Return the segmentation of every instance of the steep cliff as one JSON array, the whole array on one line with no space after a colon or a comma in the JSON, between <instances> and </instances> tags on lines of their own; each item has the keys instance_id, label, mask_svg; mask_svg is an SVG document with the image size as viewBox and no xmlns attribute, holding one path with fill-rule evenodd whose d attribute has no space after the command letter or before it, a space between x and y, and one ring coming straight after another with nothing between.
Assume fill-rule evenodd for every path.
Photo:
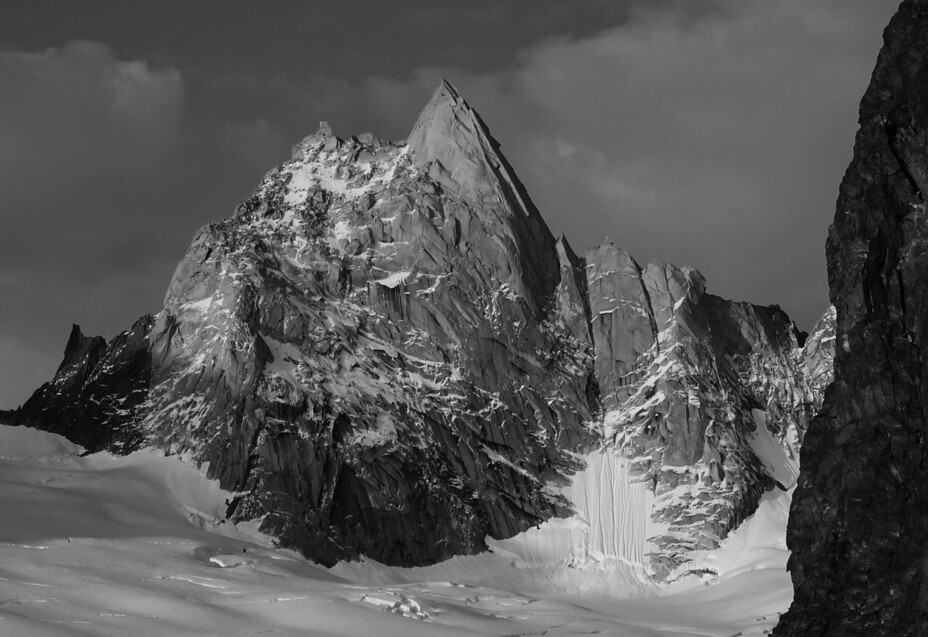
<instances>
[{"instance_id":1,"label":"steep cliff","mask_svg":"<svg viewBox=\"0 0 928 637\"><path fill-rule=\"evenodd\" d=\"M798 450L809 421L821 400L822 375L827 377L832 345L826 340L830 315L826 315L805 348L800 348L800 335L781 309L728 301L705 292L705 280L699 272L658 262L642 267L627 253L608 242L587 254L592 331L596 355L596 371L606 411L604 419L604 444L624 457L632 480L649 484L655 496L650 512L656 530L647 553L650 569L659 579L683 575L694 551L714 548L755 509L761 495L770 488L791 489L798 474Z\"/></svg>"},{"instance_id":2,"label":"steep cliff","mask_svg":"<svg viewBox=\"0 0 928 637\"><path fill-rule=\"evenodd\" d=\"M790 515L788 535L795 600L774 634L802 636L839 635L903 636L928 634L928 499L926 406L926 353L928 349L928 228L925 203L928 179L928 1L905 0L884 33L884 45L861 106L853 159L841 184L835 218L826 243L830 293L836 309L835 381L826 396L822 413L809 428L802 451L802 468Z\"/></svg>"},{"instance_id":3,"label":"steep cliff","mask_svg":"<svg viewBox=\"0 0 928 637\"><path fill-rule=\"evenodd\" d=\"M797 450L830 369L830 341L814 337L804 349L789 318L777 308L727 301L707 292L698 271L655 262L643 267L609 241L581 258L563 237L556 242L484 123L449 83L442 83L404 143L385 142L368 134L341 140L325 125L294 148L291 160L272 170L230 219L202 228L172 278L162 310L108 343L73 333L59 373L11 417L14 422L61 432L92 450L130 451L145 445L189 456L236 495L227 512L231 521L260 520L261 529L322 563L365 555L390 564L422 564L486 548L485 537L504 538L555 517L581 515L588 542L570 548L571 557L634 561L659 580L685 575L693 552L713 547L754 510L763 491L793 485Z\"/></svg>"}]
</instances>

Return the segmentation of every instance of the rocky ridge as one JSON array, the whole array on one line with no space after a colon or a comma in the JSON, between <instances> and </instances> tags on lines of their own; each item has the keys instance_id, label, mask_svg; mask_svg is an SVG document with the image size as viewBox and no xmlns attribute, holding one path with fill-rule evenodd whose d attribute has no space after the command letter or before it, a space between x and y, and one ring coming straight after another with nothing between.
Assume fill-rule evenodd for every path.
<instances>
[{"instance_id":1,"label":"rocky ridge","mask_svg":"<svg viewBox=\"0 0 928 637\"><path fill-rule=\"evenodd\" d=\"M809 637L846 635L903 636L928 634L928 553L928 475L925 471L928 425L925 408L928 337L926 195L928 182L928 1L904 0L884 33L884 44L861 105L853 159L843 179L826 248L831 299L836 309L834 383L826 393L822 414L811 423L802 451L802 469L792 505L787 536L796 598L773 634Z\"/></svg>"},{"instance_id":2,"label":"rocky ridge","mask_svg":"<svg viewBox=\"0 0 928 637\"><path fill-rule=\"evenodd\" d=\"M231 219L203 227L174 274L161 313L143 319L108 344L73 332L57 376L10 417L14 422L61 432L92 450L130 451L144 445L189 455L237 496L227 510L231 521L260 519L262 529L323 563L365 555L390 564L422 564L485 549L485 537L506 538L550 518L573 513L563 490L589 450L605 447L627 458L633 480L649 485L658 498L650 513L663 532L650 539L647 561L652 575L664 579L685 573L692 551L712 547L752 511L765 489L789 487L795 477L795 455L831 368L827 321L806 344L781 310L727 301L706 293L704 279L696 270L657 263L643 267L609 241L580 258L563 237L556 242L482 120L449 84L443 82L404 143L385 142L367 134L341 140L325 125L294 148L292 159L272 171Z\"/></svg>"}]
</instances>

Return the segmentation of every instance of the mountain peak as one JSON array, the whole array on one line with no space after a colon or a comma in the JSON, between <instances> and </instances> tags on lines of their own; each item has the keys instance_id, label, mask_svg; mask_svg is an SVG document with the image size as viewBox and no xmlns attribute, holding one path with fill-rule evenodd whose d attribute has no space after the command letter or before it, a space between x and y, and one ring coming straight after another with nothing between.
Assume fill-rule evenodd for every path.
<instances>
[{"instance_id":1,"label":"mountain peak","mask_svg":"<svg viewBox=\"0 0 928 637\"><path fill-rule=\"evenodd\" d=\"M456 88L451 82L444 78L441 78L439 87L436 90L435 94L433 94L433 99L441 94L443 94L456 100L460 100L461 98L460 94Z\"/></svg>"},{"instance_id":2,"label":"mountain peak","mask_svg":"<svg viewBox=\"0 0 928 637\"><path fill-rule=\"evenodd\" d=\"M418 128L427 114L442 108L443 106L460 107L472 112L472 110L462 97L460 93L454 85L443 77L420 115L419 120L414 127L414 131Z\"/></svg>"},{"instance_id":3,"label":"mountain peak","mask_svg":"<svg viewBox=\"0 0 928 637\"><path fill-rule=\"evenodd\" d=\"M524 255L523 261L527 264L521 274L539 309L560 280L554 239L514 171L500 151L499 146L480 116L462 97L451 83L443 79L430 100L421 113L408 139L408 147L415 165L424 171L445 190L453 193L484 211L487 222L495 225L501 223L506 227L505 233L511 237L516 253Z\"/></svg>"},{"instance_id":4,"label":"mountain peak","mask_svg":"<svg viewBox=\"0 0 928 637\"><path fill-rule=\"evenodd\" d=\"M420 115L408 139L409 146L413 153L416 165L422 167L429 166L436 172L442 173L443 181L454 182L452 188L462 193L484 191L494 180L487 180L490 165L499 165L499 160L496 156L496 144L492 142L489 132L477 113L470 107L451 83L443 79Z\"/></svg>"}]
</instances>

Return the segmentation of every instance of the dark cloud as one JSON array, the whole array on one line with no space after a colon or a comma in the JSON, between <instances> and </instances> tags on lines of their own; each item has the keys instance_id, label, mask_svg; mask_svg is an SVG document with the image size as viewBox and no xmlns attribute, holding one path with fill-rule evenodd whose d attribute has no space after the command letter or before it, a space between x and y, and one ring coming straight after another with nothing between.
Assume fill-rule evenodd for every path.
<instances>
[{"instance_id":1,"label":"dark cloud","mask_svg":"<svg viewBox=\"0 0 928 637\"><path fill-rule=\"evenodd\" d=\"M52 49L36 34L19 51L0 54L0 180L4 222L0 242L0 406L13 406L53 373L72 321L109 338L143 313L157 311L175 264L198 226L228 216L268 169L288 156L290 146L327 119L340 135L369 131L393 140L404 137L441 76L451 79L485 118L554 231L565 232L580 251L609 236L639 258L694 265L707 275L711 292L759 303L779 303L807 329L827 304L823 244L841 175L850 158L858 106L895 0L735 1L589 2L590 14L572 19L557 13L572 3L527 3L520 1L481 4L486 10L461 18L459 3L412 3L405 14L394 11L380 24L389 37L360 22L347 40L320 30L320 48L306 48L288 25L272 45L242 40L241 50L228 49L230 33L268 34L280 16L249 25L237 13L257 10L250 3L233 3L216 28L168 25L163 15L121 18L113 3L91 3L72 29L64 21L21 26L25 34L71 33L107 43L78 42ZM344 25L345 15L314 3L320 20ZM103 4L115 11L108 23L92 20ZM511 42L493 44L508 32L522 33ZM461 29L448 31L456 15Z\"/></svg>"},{"instance_id":2,"label":"dark cloud","mask_svg":"<svg viewBox=\"0 0 928 637\"><path fill-rule=\"evenodd\" d=\"M607 234L642 260L658 259L695 265L707 275L711 290L728 297L781 305L807 329L828 304L823 246L840 179L851 155L859 102L879 49L881 32L896 2L845 1L791 2L715 2L711 11L681 13L676 5L640 10L630 22L588 38L557 38L524 51L519 69L491 91L486 100L500 112L484 114L507 144L508 153L552 226L565 232L582 249Z\"/></svg>"},{"instance_id":3,"label":"dark cloud","mask_svg":"<svg viewBox=\"0 0 928 637\"><path fill-rule=\"evenodd\" d=\"M404 0L398 3L381 0L345 0L318 2L299 0L223 0L221 4L183 0L118 0L86 0L78 6L71 0L8 0L0 4L0 44L12 49L39 50L74 39L106 42L121 59L144 59L157 64L212 73L246 73L259 77L277 73L298 82L319 75L356 81L370 76L400 77L419 66L452 64L468 72L492 71L510 63L521 49L544 37L557 34L583 37L625 20L637 4L665 4L667 0L547 0Z\"/></svg>"}]
</instances>

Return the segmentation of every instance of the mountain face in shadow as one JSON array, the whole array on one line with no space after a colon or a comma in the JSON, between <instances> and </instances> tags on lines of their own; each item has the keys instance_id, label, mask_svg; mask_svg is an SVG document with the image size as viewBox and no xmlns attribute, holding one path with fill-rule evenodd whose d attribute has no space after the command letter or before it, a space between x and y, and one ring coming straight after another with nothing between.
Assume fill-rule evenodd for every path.
<instances>
[{"instance_id":1,"label":"mountain face in shadow","mask_svg":"<svg viewBox=\"0 0 928 637\"><path fill-rule=\"evenodd\" d=\"M884 45L860 108L860 123L852 161L841 184L836 213L826 244L830 292L836 311L836 346L833 387L826 393L823 411L811 424L802 450L802 469L789 520L788 537L796 599L774 634L800 636L849 635L899 636L928 634L928 497L926 397L928 393L928 261L925 198L928 194L928 1L905 0L884 33Z\"/></svg>"}]
</instances>

